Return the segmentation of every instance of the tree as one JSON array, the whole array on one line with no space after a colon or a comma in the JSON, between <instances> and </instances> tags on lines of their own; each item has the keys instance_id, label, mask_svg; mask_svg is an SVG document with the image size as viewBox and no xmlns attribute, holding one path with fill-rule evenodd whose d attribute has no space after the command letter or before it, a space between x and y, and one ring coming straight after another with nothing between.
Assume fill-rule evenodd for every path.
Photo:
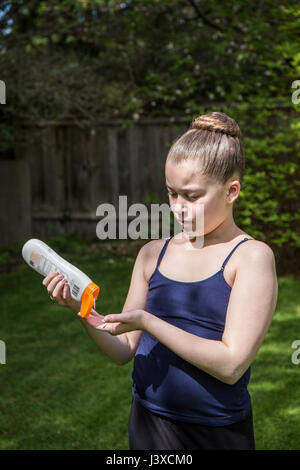
<instances>
[{"instance_id":1,"label":"tree","mask_svg":"<svg viewBox=\"0 0 300 470\"><path fill-rule=\"evenodd\" d=\"M274 2L263 0L258 1L166 0L105 0L65 0L56 3L44 1L20 0L2 2L0 63L1 77L7 84L7 105L1 107L2 119L0 150L4 153L11 149L16 139L24 139L23 133L14 134L16 122L69 121L85 127L98 120L120 119L127 123L145 117L164 117L172 121L182 119L189 123L196 115L213 110L223 110L238 121L243 132L249 167L238 207L238 213L244 227L252 228L253 235L280 244L288 243L299 247L299 240L294 227L299 220L299 208L296 197L298 186L296 175L299 158L299 104L292 103L292 82L300 78L300 8L298 0L285 0Z\"/></svg>"}]
</instances>

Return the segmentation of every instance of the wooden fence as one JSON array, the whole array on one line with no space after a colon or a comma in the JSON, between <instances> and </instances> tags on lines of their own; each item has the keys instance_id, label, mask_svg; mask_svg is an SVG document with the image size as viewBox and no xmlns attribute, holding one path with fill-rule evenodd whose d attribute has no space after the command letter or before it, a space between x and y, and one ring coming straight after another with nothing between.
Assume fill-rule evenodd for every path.
<instances>
[{"instance_id":1,"label":"wooden fence","mask_svg":"<svg viewBox=\"0 0 300 470\"><path fill-rule=\"evenodd\" d=\"M136 202L144 203L150 197L156 196L159 200L168 203L165 185L165 163L169 147L176 137L187 130L189 123L175 123L159 120L145 120L125 128L118 123L104 123L85 129L70 124L60 125L48 123L44 126L32 128L28 126L26 144L16 148L16 159L27 159L30 169L31 183L33 231L45 235L71 229L81 233L95 234L96 221L100 221L96 214L96 208L103 203L111 203L117 208L120 195L126 195L128 206Z\"/></svg>"}]
</instances>

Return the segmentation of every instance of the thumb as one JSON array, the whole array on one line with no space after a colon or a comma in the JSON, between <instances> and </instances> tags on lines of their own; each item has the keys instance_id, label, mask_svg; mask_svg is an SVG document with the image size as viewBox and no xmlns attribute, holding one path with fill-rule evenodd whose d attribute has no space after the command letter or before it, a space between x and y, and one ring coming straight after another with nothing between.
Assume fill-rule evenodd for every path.
<instances>
[{"instance_id":1,"label":"thumb","mask_svg":"<svg viewBox=\"0 0 300 470\"><path fill-rule=\"evenodd\" d=\"M120 322L125 321L127 320L127 316L125 314L121 313L117 314L112 314L106 315L103 319L103 321L108 323L111 322Z\"/></svg>"}]
</instances>

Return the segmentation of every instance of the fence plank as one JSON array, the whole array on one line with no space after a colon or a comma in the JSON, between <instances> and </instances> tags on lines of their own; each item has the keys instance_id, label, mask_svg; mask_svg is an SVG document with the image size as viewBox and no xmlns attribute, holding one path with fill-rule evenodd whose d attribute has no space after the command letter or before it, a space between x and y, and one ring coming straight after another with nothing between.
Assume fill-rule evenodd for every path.
<instances>
[{"instance_id":1,"label":"fence plank","mask_svg":"<svg viewBox=\"0 0 300 470\"><path fill-rule=\"evenodd\" d=\"M74 125L43 125L34 143L28 143L23 153L19 158L23 158L29 162L31 175L33 218L34 226L41 230L49 225L57 227L62 223L62 215L67 211L71 222L66 226L70 230L80 224L82 230L91 233L91 225L97 221L96 210L101 203L110 203L114 205L118 216L119 195L127 195L127 206L138 202L143 203L146 195L154 194L164 201L168 201L165 192L165 162L170 144L180 132L176 126L162 120L151 120L134 124L126 129L115 123L97 123L91 128L80 128ZM186 130L187 126L181 123L181 129Z\"/></svg>"},{"instance_id":2,"label":"fence plank","mask_svg":"<svg viewBox=\"0 0 300 470\"><path fill-rule=\"evenodd\" d=\"M27 161L9 161L4 160L0 162L0 245L7 245L15 242L19 242L30 238L32 234L31 190L29 166Z\"/></svg>"},{"instance_id":3,"label":"fence plank","mask_svg":"<svg viewBox=\"0 0 300 470\"><path fill-rule=\"evenodd\" d=\"M107 131L108 145L107 152L108 150L107 157L107 164L109 168L110 180L111 194L106 202L110 202L117 206L118 201L119 191L119 176L118 153L118 133L116 128L108 128Z\"/></svg>"}]
</instances>

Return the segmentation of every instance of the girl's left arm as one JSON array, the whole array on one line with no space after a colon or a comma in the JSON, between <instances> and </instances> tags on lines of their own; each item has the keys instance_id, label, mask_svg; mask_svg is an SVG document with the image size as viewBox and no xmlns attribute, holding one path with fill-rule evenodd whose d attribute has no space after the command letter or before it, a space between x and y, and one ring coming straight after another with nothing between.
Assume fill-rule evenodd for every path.
<instances>
[{"instance_id":1,"label":"girl's left arm","mask_svg":"<svg viewBox=\"0 0 300 470\"><path fill-rule=\"evenodd\" d=\"M262 242L256 241L252 249L247 251L240 266L237 270L236 277L232 288L226 315L226 323L221 341L206 339L187 332L145 311L134 311L108 316L104 318L107 322L99 328L107 329L110 334L116 335L134 329L140 329L146 331L179 356L188 362L229 385L236 383L250 365L263 341L275 311L278 294L278 288L274 256L273 252L269 246Z\"/></svg>"}]
</instances>

